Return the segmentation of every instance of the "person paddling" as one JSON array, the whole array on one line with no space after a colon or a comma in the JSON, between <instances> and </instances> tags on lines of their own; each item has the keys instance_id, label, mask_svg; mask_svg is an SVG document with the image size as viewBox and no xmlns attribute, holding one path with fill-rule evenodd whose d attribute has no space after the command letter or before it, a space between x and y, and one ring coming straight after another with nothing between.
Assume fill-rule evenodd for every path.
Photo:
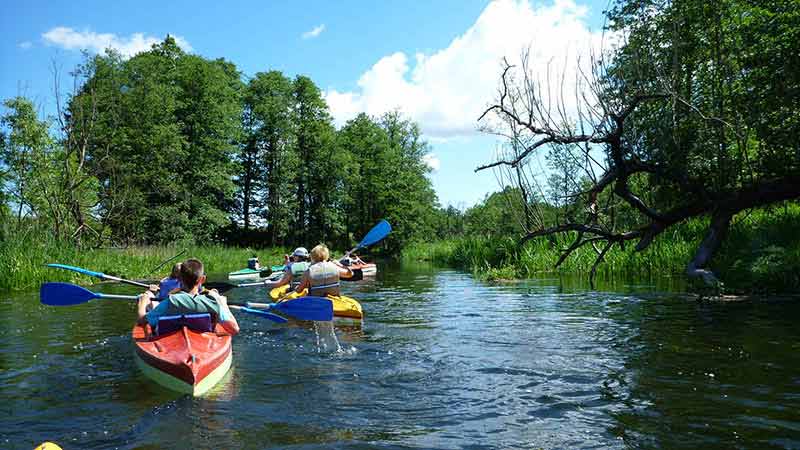
<instances>
[{"instance_id":1,"label":"person paddling","mask_svg":"<svg viewBox=\"0 0 800 450\"><path fill-rule=\"evenodd\" d=\"M172 293L179 292L181 288L180 277L181 263L175 263L169 276L162 279L159 283L157 300L161 301L167 298Z\"/></svg>"},{"instance_id":2,"label":"person paddling","mask_svg":"<svg viewBox=\"0 0 800 450\"><path fill-rule=\"evenodd\" d=\"M339 263L345 266L360 265L366 264L359 256L355 254L350 254L348 251L339 261Z\"/></svg>"},{"instance_id":3,"label":"person paddling","mask_svg":"<svg viewBox=\"0 0 800 450\"><path fill-rule=\"evenodd\" d=\"M170 295L149 312L147 310L150 303L154 298L153 293L149 290L140 295L137 307L138 323L143 324L149 323L151 327L156 328L159 317L175 315L202 313L209 313L215 323L219 323L229 334L236 335L239 331L239 325L227 304L227 298L221 295L214 289L200 293L200 289L206 278L202 262L196 259L190 259L180 264L179 275L181 290Z\"/></svg>"},{"instance_id":4,"label":"person paddling","mask_svg":"<svg viewBox=\"0 0 800 450\"><path fill-rule=\"evenodd\" d=\"M303 274L311 264L308 261L309 257L309 253L307 249L303 247L299 247L294 250L291 256L286 255L285 267L283 272L283 276L277 281L265 281L265 285L269 288L274 288L286 285L290 285L290 289L294 289L299 284Z\"/></svg>"},{"instance_id":5,"label":"person paddling","mask_svg":"<svg viewBox=\"0 0 800 450\"><path fill-rule=\"evenodd\" d=\"M330 255L329 249L323 243L313 248L310 253L312 263L304 273L301 282L297 287L296 292L301 293L308 288L308 296L340 295L339 282L340 276L350 278L353 276L352 271L348 268L341 265L336 262L329 261Z\"/></svg>"}]
</instances>

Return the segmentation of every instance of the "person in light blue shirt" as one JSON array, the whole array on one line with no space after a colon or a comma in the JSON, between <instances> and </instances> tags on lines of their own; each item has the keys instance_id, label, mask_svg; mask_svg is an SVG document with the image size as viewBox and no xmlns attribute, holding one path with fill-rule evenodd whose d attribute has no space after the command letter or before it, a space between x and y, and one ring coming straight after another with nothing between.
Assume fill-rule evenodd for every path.
<instances>
[{"instance_id":1,"label":"person in light blue shirt","mask_svg":"<svg viewBox=\"0 0 800 450\"><path fill-rule=\"evenodd\" d=\"M151 310L147 311L154 298L153 293L149 290L140 296L137 307L138 323L143 325L148 324L155 329L161 316L180 315L200 313L210 313L213 322L221 325L231 335L239 334L239 326L227 304L227 298L221 295L215 290L200 292L201 288L206 279L203 263L196 259L189 259L181 264L179 275L181 286L180 291L172 293Z\"/></svg>"}]
</instances>

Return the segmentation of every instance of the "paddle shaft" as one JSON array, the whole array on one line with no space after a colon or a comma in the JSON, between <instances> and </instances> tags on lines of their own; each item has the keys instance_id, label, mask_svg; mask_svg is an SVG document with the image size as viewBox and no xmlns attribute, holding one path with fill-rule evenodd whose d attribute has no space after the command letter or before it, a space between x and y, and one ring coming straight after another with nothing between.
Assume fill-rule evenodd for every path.
<instances>
[{"instance_id":1,"label":"paddle shaft","mask_svg":"<svg viewBox=\"0 0 800 450\"><path fill-rule=\"evenodd\" d=\"M136 281L128 280L98 272L78 267L61 264L47 264L48 267L68 270L104 280L108 280L145 288L149 288L149 285Z\"/></svg>"},{"instance_id":2,"label":"paddle shaft","mask_svg":"<svg viewBox=\"0 0 800 450\"><path fill-rule=\"evenodd\" d=\"M153 273L160 269L169 262L184 254L187 250L185 248L184 250L168 259L164 261L155 268L148 273L148 275Z\"/></svg>"}]
</instances>

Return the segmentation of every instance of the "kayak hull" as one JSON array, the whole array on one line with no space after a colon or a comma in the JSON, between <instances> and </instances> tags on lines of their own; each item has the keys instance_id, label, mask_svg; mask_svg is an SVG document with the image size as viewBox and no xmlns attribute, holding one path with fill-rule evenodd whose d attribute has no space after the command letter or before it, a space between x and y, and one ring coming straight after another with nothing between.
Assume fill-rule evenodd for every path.
<instances>
[{"instance_id":1,"label":"kayak hull","mask_svg":"<svg viewBox=\"0 0 800 450\"><path fill-rule=\"evenodd\" d=\"M256 270L247 268L232 272L228 273L228 280L259 280L267 277L261 277L262 270Z\"/></svg>"},{"instance_id":2,"label":"kayak hull","mask_svg":"<svg viewBox=\"0 0 800 450\"><path fill-rule=\"evenodd\" d=\"M214 332L199 332L183 327L178 331L154 338L147 336L144 326L137 325L133 327L132 335L135 346L134 357L137 365L148 378L165 387L175 391L196 396L204 395L221 380L231 367L232 361L232 353L231 336L225 333L218 324Z\"/></svg>"},{"instance_id":3,"label":"kayak hull","mask_svg":"<svg viewBox=\"0 0 800 450\"><path fill-rule=\"evenodd\" d=\"M341 325L360 325L363 319L363 312L361 304L354 299L346 296L330 296L326 296L332 301L334 310L334 323ZM284 285L270 290L270 296L273 300L284 299L295 299L306 295L307 291L302 294L294 292L287 294L288 286ZM259 303L248 303L253 307L259 307Z\"/></svg>"},{"instance_id":4,"label":"kayak hull","mask_svg":"<svg viewBox=\"0 0 800 450\"><path fill-rule=\"evenodd\" d=\"M377 268L376 264L372 263L366 263L364 264L355 264L350 266L351 269L360 269L364 275L375 275L377 272Z\"/></svg>"}]
</instances>

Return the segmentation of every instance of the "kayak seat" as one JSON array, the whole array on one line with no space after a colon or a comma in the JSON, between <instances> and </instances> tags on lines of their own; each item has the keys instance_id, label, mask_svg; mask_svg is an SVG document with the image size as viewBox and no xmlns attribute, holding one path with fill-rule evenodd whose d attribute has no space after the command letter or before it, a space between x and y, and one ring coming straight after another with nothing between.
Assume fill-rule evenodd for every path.
<instances>
[{"instance_id":1,"label":"kayak seat","mask_svg":"<svg viewBox=\"0 0 800 450\"><path fill-rule=\"evenodd\" d=\"M200 332L208 332L213 331L214 327L210 313L197 313L195 314L189 314L166 316L159 317L155 332L156 336L168 334L179 330L184 326L192 330Z\"/></svg>"}]
</instances>

